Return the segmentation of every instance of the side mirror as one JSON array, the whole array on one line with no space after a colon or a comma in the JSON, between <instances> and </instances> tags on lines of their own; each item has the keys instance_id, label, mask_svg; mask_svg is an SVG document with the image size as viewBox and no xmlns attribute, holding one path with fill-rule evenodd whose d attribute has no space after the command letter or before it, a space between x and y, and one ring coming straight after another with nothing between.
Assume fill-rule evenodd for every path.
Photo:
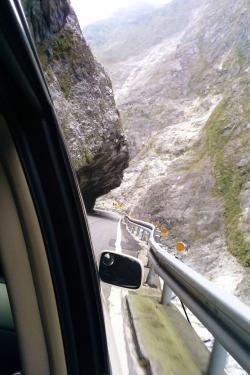
<instances>
[{"instance_id":1,"label":"side mirror","mask_svg":"<svg viewBox=\"0 0 250 375\"><path fill-rule=\"evenodd\" d=\"M106 283L126 288L133 289L139 289L142 283L143 271L143 267L140 261L133 257L115 252L109 251L103 251L100 256L99 269L99 274L102 281Z\"/></svg>"}]
</instances>

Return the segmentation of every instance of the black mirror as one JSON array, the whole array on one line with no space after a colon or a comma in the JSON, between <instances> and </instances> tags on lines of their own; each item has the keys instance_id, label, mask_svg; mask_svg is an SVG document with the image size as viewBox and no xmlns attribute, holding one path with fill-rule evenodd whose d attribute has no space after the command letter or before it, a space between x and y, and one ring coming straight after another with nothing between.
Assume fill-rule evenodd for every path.
<instances>
[{"instance_id":1,"label":"black mirror","mask_svg":"<svg viewBox=\"0 0 250 375\"><path fill-rule=\"evenodd\" d=\"M133 257L126 255L110 251L103 251L100 256L99 269L99 273L101 280L107 283L114 285L131 289L136 289L140 288L142 281L143 271L143 267L140 261Z\"/></svg>"}]
</instances>

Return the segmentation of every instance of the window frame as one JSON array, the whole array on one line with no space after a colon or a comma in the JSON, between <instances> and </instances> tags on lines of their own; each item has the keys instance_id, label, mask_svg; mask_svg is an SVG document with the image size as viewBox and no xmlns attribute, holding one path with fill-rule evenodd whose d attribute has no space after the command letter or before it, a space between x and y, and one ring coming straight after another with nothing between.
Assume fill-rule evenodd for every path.
<instances>
[{"instance_id":1,"label":"window frame","mask_svg":"<svg viewBox=\"0 0 250 375\"><path fill-rule=\"evenodd\" d=\"M1 110L7 122L15 144L31 194L40 226L45 246L57 303L67 365L68 374L110 374L110 369L98 274L91 246L85 210L75 174L72 168L67 151L48 91L34 52L22 22L22 17L18 17L18 11L11 2L6 1L0 4L0 43L2 52L0 58L1 73L0 102Z\"/></svg>"}]
</instances>

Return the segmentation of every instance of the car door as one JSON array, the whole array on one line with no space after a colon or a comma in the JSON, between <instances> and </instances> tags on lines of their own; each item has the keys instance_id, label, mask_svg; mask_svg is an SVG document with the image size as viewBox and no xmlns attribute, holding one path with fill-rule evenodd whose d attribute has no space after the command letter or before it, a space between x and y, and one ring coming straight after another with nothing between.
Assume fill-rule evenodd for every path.
<instances>
[{"instance_id":1,"label":"car door","mask_svg":"<svg viewBox=\"0 0 250 375\"><path fill-rule=\"evenodd\" d=\"M4 280L10 302L20 359L20 372L27 374L111 374L97 272L90 243L85 211L76 180L57 121L48 91L25 22L19 2L6 1L0 3L0 91L1 171L0 228L0 261Z\"/></svg>"}]
</instances>

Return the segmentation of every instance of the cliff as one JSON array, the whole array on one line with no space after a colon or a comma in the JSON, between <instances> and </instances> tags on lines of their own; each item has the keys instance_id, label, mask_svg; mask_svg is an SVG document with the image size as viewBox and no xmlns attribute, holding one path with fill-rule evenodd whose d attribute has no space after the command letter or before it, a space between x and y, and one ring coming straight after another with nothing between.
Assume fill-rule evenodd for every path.
<instances>
[{"instance_id":1,"label":"cliff","mask_svg":"<svg viewBox=\"0 0 250 375\"><path fill-rule=\"evenodd\" d=\"M24 0L23 3L26 14L37 48L40 59L55 107L78 178L85 205L88 210L93 209L97 197L108 192L112 189L119 186L122 180L124 168L128 167L128 150L127 143L122 130L121 120L114 99L111 81L100 64L95 59L83 36L76 17L67 0L43 0L39 1Z\"/></svg>"}]
</instances>

